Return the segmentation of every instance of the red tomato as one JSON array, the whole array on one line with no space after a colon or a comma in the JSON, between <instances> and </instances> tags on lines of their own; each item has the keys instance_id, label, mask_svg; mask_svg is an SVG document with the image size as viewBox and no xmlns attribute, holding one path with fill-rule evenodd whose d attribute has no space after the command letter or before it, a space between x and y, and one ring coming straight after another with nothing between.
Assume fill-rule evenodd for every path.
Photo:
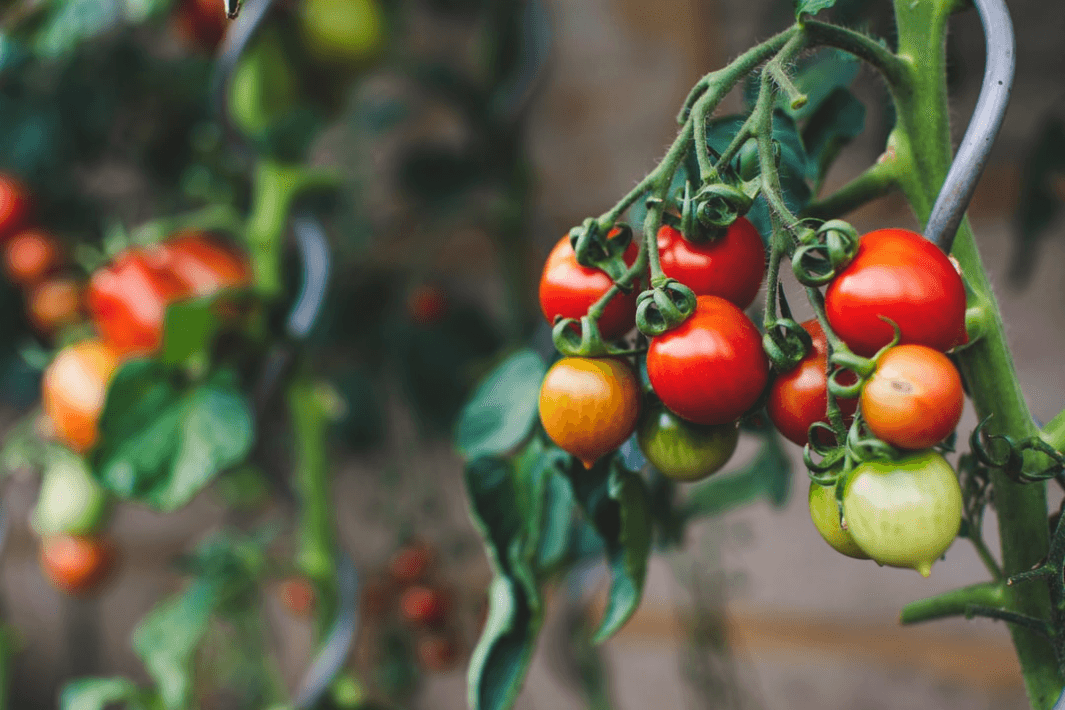
<instances>
[{"instance_id":1,"label":"red tomato","mask_svg":"<svg viewBox=\"0 0 1065 710\"><path fill-rule=\"evenodd\" d=\"M827 340L819 323L815 318L800 324L812 337L812 348L795 368L777 376L772 384L767 402L767 410L770 418L783 436L802 447L808 442L808 430L811 425L819 421L827 423ZM857 399L842 399L837 401L846 422L851 420L857 407ZM856 379L853 373L849 376L841 375L840 381L845 384L853 383Z\"/></svg>"},{"instance_id":2,"label":"red tomato","mask_svg":"<svg viewBox=\"0 0 1065 710\"><path fill-rule=\"evenodd\" d=\"M761 344L761 335L749 318L735 304L716 296L699 296L694 314L679 327L652 339L647 354L647 370L651 385L665 406L683 418L701 424L714 425L735 421L756 403L768 381L769 365Z\"/></svg>"},{"instance_id":3,"label":"red tomato","mask_svg":"<svg viewBox=\"0 0 1065 710\"><path fill-rule=\"evenodd\" d=\"M966 300L964 283L945 253L920 235L904 229L883 229L866 234L861 238L856 256L831 283L826 291L825 304L828 321L836 333L857 355L870 356L892 341L894 330L881 316L894 321L901 330L900 344L914 343L945 351L964 341Z\"/></svg>"},{"instance_id":4,"label":"red tomato","mask_svg":"<svg viewBox=\"0 0 1065 710\"><path fill-rule=\"evenodd\" d=\"M181 0L173 20L176 31L185 42L208 51L213 51L222 41L229 24L222 0Z\"/></svg>"},{"instance_id":5,"label":"red tomato","mask_svg":"<svg viewBox=\"0 0 1065 710\"><path fill-rule=\"evenodd\" d=\"M29 294L27 306L30 319L34 326L43 333L50 334L62 327L79 321L81 317L82 288L75 280L65 277L48 279L35 286Z\"/></svg>"},{"instance_id":6,"label":"red tomato","mask_svg":"<svg viewBox=\"0 0 1065 710\"><path fill-rule=\"evenodd\" d=\"M249 285L251 278L250 269L242 256L206 234L198 232L186 232L177 235L149 249L145 254L153 266L171 273L175 279L183 285L191 295L199 297L210 295L224 289Z\"/></svg>"},{"instance_id":7,"label":"red tomato","mask_svg":"<svg viewBox=\"0 0 1065 710\"><path fill-rule=\"evenodd\" d=\"M399 602L401 615L409 622L421 626L431 626L441 623L445 618L450 606L447 596L439 590L424 586L411 586L402 595Z\"/></svg>"},{"instance_id":8,"label":"red tomato","mask_svg":"<svg viewBox=\"0 0 1065 710\"><path fill-rule=\"evenodd\" d=\"M43 538L40 549L40 560L41 568L56 588L73 595L84 595L94 591L113 569L116 557L113 546L106 539L92 536L57 535Z\"/></svg>"},{"instance_id":9,"label":"red tomato","mask_svg":"<svg viewBox=\"0 0 1065 710\"><path fill-rule=\"evenodd\" d=\"M409 584L423 579L432 563L434 556L432 549L425 543L416 542L405 545L393 555L388 564L388 570L391 576L398 584Z\"/></svg>"},{"instance_id":10,"label":"red tomato","mask_svg":"<svg viewBox=\"0 0 1065 710\"><path fill-rule=\"evenodd\" d=\"M698 244L689 242L679 230L667 225L661 227L657 236L661 267L666 276L673 278L692 289L696 295L715 295L730 301L743 309L751 305L761 285L766 265L763 241L754 227L747 219L740 217L730 226L722 238Z\"/></svg>"},{"instance_id":11,"label":"red tomato","mask_svg":"<svg viewBox=\"0 0 1065 710\"><path fill-rule=\"evenodd\" d=\"M437 286L423 284L412 290L408 298L407 305L408 313L412 321L421 325L432 325L440 322L446 316L448 309L448 300L446 292L441 288Z\"/></svg>"},{"instance_id":12,"label":"red tomato","mask_svg":"<svg viewBox=\"0 0 1065 710\"><path fill-rule=\"evenodd\" d=\"M295 616L299 618L309 618L315 608L316 596L314 586L308 579L300 576L293 576L281 581L278 590L279 596L284 606Z\"/></svg>"},{"instance_id":13,"label":"red tomato","mask_svg":"<svg viewBox=\"0 0 1065 710\"><path fill-rule=\"evenodd\" d=\"M861 396L862 415L872 433L882 440L899 448L915 450L929 448L946 438L956 427L962 414L964 395L960 376L950 359L938 351L921 345L901 345L889 349L879 360L876 371L864 385Z\"/></svg>"},{"instance_id":14,"label":"red tomato","mask_svg":"<svg viewBox=\"0 0 1065 710\"><path fill-rule=\"evenodd\" d=\"M556 316L579 319L612 285L611 279L605 272L578 264L568 236L564 236L556 245L546 260L539 287L539 295L542 312L549 323L553 323ZM616 339L626 334L634 327L637 293L635 288L632 293L616 295L605 309L598 323L601 335L607 340ZM638 253L638 247L634 240L625 251L625 261L630 265L634 262Z\"/></svg>"},{"instance_id":15,"label":"red tomato","mask_svg":"<svg viewBox=\"0 0 1065 710\"><path fill-rule=\"evenodd\" d=\"M97 422L105 404L108 385L119 363L116 353L108 346L97 340L87 340L64 347L44 372L42 380L42 408L51 425L55 438L75 452L83 453L92 448L98 437Z\"/></svg>"},{"instance_id":16,"label":"red tomato","mask_svg":"<svg viewBox=\"0 0 1065 710\"><path fill-rule=\"evenodd\" d=\"M91 279L87 296L87 306L98 330L106 341L121 353L151 354L161 343L166 307L171 303L190 296L190 287L167 271L154 266L141 250L132 249L119 254L112 264L95 272Z\"/></svg>"},{"instance_id":17,"label":"red tomato","mask_svg":"<svg viewBox=\"0 0 1065 710\"><path fill-rule=\"evenodd\" d=\"M27 223L30 210L30 200L28 188L18 179L8 174L0 174L0 240L13 234Z\"/></svg>"},{"instance_id":18,"label":"red tomato","mask_svg":"<svg viewBox=\"0 0 1065 710\"><path fill-rule=\"evenodd\" d=\"M17 233L4 244L4 269L10 281L23 286L31 286L41 281L60 261L60 248L55 238L43 230L32 229Z\"/></svg>"}]
</instances>

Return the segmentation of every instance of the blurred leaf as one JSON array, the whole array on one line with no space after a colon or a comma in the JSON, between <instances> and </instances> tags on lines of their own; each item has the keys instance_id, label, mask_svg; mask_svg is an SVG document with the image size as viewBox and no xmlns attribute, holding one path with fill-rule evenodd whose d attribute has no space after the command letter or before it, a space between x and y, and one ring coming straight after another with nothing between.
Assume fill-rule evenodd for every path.
<instances>
[{"instance_id":1,"label":"blurred leaf","mask_svg":"<svg viewBox=\"0 0 1065 710\"><path fill-rule=\"evenodd\" d=\"M140 691L130 680L117 678L85 678L72 681L65 685L60 695L59 704L60 710L104 710L116 703L124 703L129 707L129 703L137 698Z\"/></svg>"},{"instance_id":2,"label":"blurred leaf","mask_svg":"<svg viewBox=\"0 0 1065 710\"><path fill-rule=\"evenodd\" d=\"M1044 122L1033 142L1025 160L1017 209L1014 216L1017 232L1017 236L1010 266L1009 277L1014 284L1026 284L1037 261L1039 243L1045 234L1046 229L1060 212L1065 199L1065 123L1058 118Z\"/></svg>"},{"instance_id":3,"label":"blurred leaf","mask_svg":"<svg viewBox=\"0 0 1065 710\"><path fill-rule=\"evenodd\" d=\"M791 468L790 460L782 449L777 435L770 433L766 438L757 456L748 464L737 471L711 478L692 489L685 502L684 511L686 517L703 517L715 515L752 502L763 496L776 507L781 507L786 503L790 490Z\"/></svg>"},{"instance_id":4,"label":"blurred leaf","mask_svg":"<svg viewBox=\"0 0 1065 710\"><path fill-rule=\"evenodd\" d=\"M778 109L786 111L797 122L803 122L821 109L825 101L838 90L849 87L858 76L861 65L859 60L849 53L833 48L826 48L801 59L792 75L792 80L798 90L807 95L807 103L798 109L791 109L789 101L781 95L778 96Z\"/></svg>"},{"instance_id":5,"label":"blurred leaf","mask_svg":"<svg viewBox=\"0 0 1065 710\"><path fill-rule=\"evenodd\" d=\"M71 51L81 42L100 34L118 25L124 18L124 4L118 0L53 0L49 4L48 14L42 26L37 33L34 48L38 54L49 57L55 57Z\"/></svg>"},{"instance_id":6,"label":"blurred leaf","mask_svg":"<svg viewBox=\"0 0 1065 710\"><path fill-rule=\"evenodd\" d=\"M215 313L215 297L182 300L167 307L165 315L162 347L158 359L166 365L174 366L182 364L192 357L205 355L221 324Z\"/></svg>"},{"instance_id":7,"label":"blurred leaf","mask_svg":"<svg viewBox=\"0 0 1065 710\"><path fill-rule=\"evenodd\" d=\"M134 360L122 367L112 382L100 421L101 443L94 455L94 473L104 486L124 498L137 500L164 512L185 505L222 470L240 462L250 450L254 434L251 413L245 398L237 387L234 372L218 371L207 381L189 388L177 387L169 370L154 360Z\"/></svg>"},{"instance_id":8,"label":"blurred leaf","mask_svg":"<svg viewBox=\"0 0 1065 710\"><path fill-rule=\"evenodd\" d=\"M462 410L456 432L456 447L465 458L472 459L487 455L501 454L520 444L531 432L538 415L538 392L546 370L546 364L537 353L529 349L523 349L510 356L484 379Z\"/></svg>"},{"instance_id":9,"label":"blurred leaf","mask_svg":"<svg viewBox=\"0 0 1065 710\"><path fill-rule=\"evenodd\" d=\"M814 15L823 10L830 8L835 4L836 0L795 0L795 15L798 20L803 14Z\"/></svg>"},{"instance_id":10,"label":"blurred leaf","mask_svg":"<svg viewBox=\"0 0 1065 710\"><path fill-rule=\"evenodd\" d=\"M603 541L612 578L606 610L594 637L596 643L602 642L618 631L640 605L650 549L650 514L646 488L642 478L614 463L612 457L607 457L588 470L573 459L566 472L578 504Z\"/></svg>"},{"instance_id":11,"label":"blurred leaf","mask_svg":"<svg viewBox=\"0 0 1065 710\"><path fill-rule=\"evenodd\" d=\"M571 487L562 475L554 475L548 479L545 493L543 519L537 552L536 567L540 577L553 571L559 564L565 560L570 549L576 506Z\"/></svg>"},{"instance_id":12,"label":"blurred leaf","mask_svg":"<svg viewBox=\"0 0 1065 710\"><path fill-rule=\"evenodd\" d=\"M828 170L841 149L865 129L866 108L847 88L836 88L820 105L815 113L811 115L803 129L802 138L810 159L807 168L807 176L817 186L821 185Z\"/></svg>"}]
</instances>

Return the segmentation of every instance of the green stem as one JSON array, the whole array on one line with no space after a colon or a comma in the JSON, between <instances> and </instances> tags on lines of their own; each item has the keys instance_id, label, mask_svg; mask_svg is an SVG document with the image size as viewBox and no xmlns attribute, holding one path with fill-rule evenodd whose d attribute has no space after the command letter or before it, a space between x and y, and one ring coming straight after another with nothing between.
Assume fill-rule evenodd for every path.
<instances>
[{"instance_id":1,"label":"green stem","mask_svg":"<svg viewBox=\"0 0 1065 710\"><path fill-rule=\"evenodd\" d=\"M336 590L335 545L332 512L334 503L331 492L330 469L327 452L329 420L327 403L314 383L305 377L297 377L288 388L287 401L295 444L295 472L293 480L300 506L297 533L295 560L298 568L314 583L318 594L317 614L319 635L323 634L333 616Z\"/></svg>"},{"instance_id":2,"label":"green stem","mask_svg":"<svg viewBox=\"0 0 1065 710\"><path fill-rule=\"evenodd\" d=\"M979 605L989 607L999 607L1004 605L1009 597L1002 582L986 582L950 591L928 598L909 603L901 610L900 623L911 624L954 616L965 616L972 605Z\"/></svg>"},{"instance_id":3,"label":"green stem","mask_svg":"<svg viewBox=\"0 0 1065 710\"><path fill-rule=\"evenodd\" d=\"M806 33L815 44L834 47L845 51L865 61L881 73L890 86L901 86L907 82L907 69L903 60L893 54L879 41L858 32L842 27L808 19L803 22L803 27Z\"/></svg>"},{"instance_id":4,"label":"green stem","mask_svg":"<svg viewBox=\"0 0 1065 710\"><path fill-rule=\"evenodd\" d=\"M1044 426L1041 433L1042 438L1048 443L1056 449L1060 451L1065 451L1065 409Z\"/></svg>"},{"instance_id":5,"label":"green stem","mask_svg":"<svg viewBox=\"0 0 1065 710\"><path fill-rule=\"evenodd\" d=\"M985 567L992 576L993 580L998 581L1002 580L1004 577L1001 567L988 548L982 537L982 536L971 532L969 539Z\"/></svg>"},{"instance_id":6,"label":"green stem","mask_svg":"<svg viewBox=\"0 0 1065 710\"><path fill-rule=\"evenodd\" d=\"M899 185L922 223L927 221L933 203L946 176L952 158L946 83L945 37L947 21L954 4L942 0L895 0L900 58L910 67L908 83L892 87L898 122L892 138L899 164ZM988 317L986 331L979 340L958 353L959 364L968 384L979 419L994 413L988 429L1022 440L1037 432L1020 389L998 306L980 259L970 225L965 220L952 249L972 291L972 306L983 308ZM1015 484L999 469L991 472L1001 543L1003 572L1007 577L1035 566L1049 549L1045 484ZM1051 709L1064 683L1049 641L1029 628L1014 624L1009 627L1020 662L1030 702L1036 710ZM1007 607L1016 614L1037 619L1050 618L1050 600L1047 585L1031 584L1007 588Z\"/></svg>"},{"instance_id":7,"label":"green stem","mask_svg":"<svg viewBox=\"0 0 1065 710\"><path fill-rule=\"evenodd\" d=\"M803 210L803 216L826 220L840 217L865 204L889 194L898 187L896 162L892 159L884 157L831 195L811 203Z\"/></svg>"}]
</instances>

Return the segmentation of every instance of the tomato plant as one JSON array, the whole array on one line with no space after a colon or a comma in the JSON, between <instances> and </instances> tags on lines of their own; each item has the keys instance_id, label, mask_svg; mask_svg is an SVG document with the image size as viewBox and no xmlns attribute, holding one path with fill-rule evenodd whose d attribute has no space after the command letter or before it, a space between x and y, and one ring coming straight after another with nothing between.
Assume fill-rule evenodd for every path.
<instances>
[{"instance_id":1,"label":"tomato plant","mask_svg":"<svg viewBox=\"0 0 1065 710\"><path fill-rule=\"evenodd\" d=\"M40 562L42 570L55 587L69 594L77 596L87 595L97 591L100 585L111 574L116 562L116 555L112 543L104 538L92 536L57 535L44 538L41 543L40 554Z\"/></svg>"},{"instance_id":2,"label":"tomato plant","mask_svg":"<svg viewBox=\"0 0 1065 710\"><path fill-rule=\"evenodd\" d=\"M673 226L663 225L658 232L657 239L662 271L666 276L676 279L690 288L698 295L715 295L730 301L743 309L752 304L763 281L765 253L761 237L750 221L741 217L731 224L722 236L695 244Z\"/></svg>"},{"instance_id":3,"label":"tomato plant","mask_svg":"<svg viewBox=\"0 0 1065 710\"><path fill-rule=\"evenodd\" d=\"M903 449L925 449L939 443L954 431L961 417L964 398L961 379L952 362L940 352L920 345L899 345L888 350L878 360L876 370L862 388L861 403L862 415L871 432L882 440Z\"/></svg>"},{"instance_id":4,"label":"tomato plant","mask_svg":"<svg viewBox=\"0 0 1065 710\"><path fill-rule=\"evenodd\" d=\"M739 431L734 423L711 426L695 424L686 421L656 402L644 410L638 429L638 440L641 449L648 460L656 469L669 478L679 482L690 482L700 480L719 470L728 462L735 450L739 439Z\"/></svg>"}]
</instances>

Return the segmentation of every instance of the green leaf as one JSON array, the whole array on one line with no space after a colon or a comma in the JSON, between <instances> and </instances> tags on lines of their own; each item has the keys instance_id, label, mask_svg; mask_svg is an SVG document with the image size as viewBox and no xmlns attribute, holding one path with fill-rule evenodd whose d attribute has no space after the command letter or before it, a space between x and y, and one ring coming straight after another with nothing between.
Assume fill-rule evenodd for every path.
<instances>
[{"instance_id":1,"label":"green leaf","mask_svg":"<svg viewBox=\"0 0 1065 710\"><path fill-rule=\"evenodd\" d=\"M579 462L572 461L566 472L578 504L605 544L605 551L612 578L606 610L593 639L597 643L604 641L620 629L636 610L641 600L650 549L651 534L650 513L646 488L641 477L614 464L612 459L605 459L587 471Z\"/></svg>"},{"instance_id":2,"label":"green leaf","mask_svg":"<svg viewBox=\"0 0 1065 710\"><path fill-rule=\"evenodd\" d=\"M117 0L60 0L50 3L49 11L42 26L38 31L34 45L36 51L39 55L54 57L70 51L83 41L105 32L120 23L123 18L123 5Z\"/></svg>"},{"instance_id":3,"label":"green leaf","mask_svg":"<svg viewBox=\"0 0 1065 710\"><path fill-rule=\"evenodd\" d=\"M778 96L778 106L794 118L796 122L803 122L821 109L825 101L838 89L849 87L858 76L861 66L860 61L849 53L833 48L824 48L802 59L792 76L792 80L798 90L807 95L807 104L797 109L790 109L790 102L782 96Z\"/></svg>"},{"instance_id":4,"label":"green leaf","mask_svg":"<svg viewBox=\"0 0 1065 710\"><path fill-rule=\"evenodd\" d=\"M174 366L182 364L193 357L205 355L221 324L216 314L215 305L216 297L209 297L180 301L169 306L166 310L164 320L163 341L158 360L167 365Z\"/></svg>"},{"instance_id":5,"label":"green leaf","mask_svg":"<svg viewBox=\"0 0 1065 710\"><path fill-rule=\"evenodd\" d=\"M241 462L250 450L254 435L251 412L232 372L220 371L204 382L189 388L179 387L163 364L149 360L133 360L120 369L112 383L100 422L101 443L94 456L93 473L104 486L124 498L136 500L163 511L173 510L186 504L222 470Z\"/></svg>"},{"instance_id":6,"label":"green leaf","mask_svg":"<svg viewBox=\"0 0 1065 710\"><path fill-rule=\"evenodd\" d=\"M139 693L138 687L126 678L86 678L73 681L67 684L61 692L59 703L60 710L103 710L114 703L133 701Z\"/></svg>"},{"instance_id":7,"label":"green leaf","mask_svg":"<svg viewBox=\"0 0 1065 710\"><path fill-rule=\"evenodd\" d=\"M546 369L543 359L532 350L523 349L508 358L485 379L462 410L457 427L456 446L461 454L468 459L503 453L515 447L529 435L536 421L538 394Z\"/></svg>"},{"instance_id":8,"label":"green leaf","mask_svg":"<svg viewBox=\"0 0 1065 710\"><path fill-rule=\"evenodd\" d=\"M536 566L538 573L541 577L553 571L565 560L569 551L573 532L576 503L573 497L572 488L562 475L555 475L548 479L545 494L543 519L537 551Z\"/></svg>"},{"instance_id":9,"label":"green leaf","mask_svg":"<svg viewBox=\"0 0 1065 710\"><path fill-rule=\"evenodd\" d=\"M865 129L866 108L849 89L837 88L825 98L816 111L809 119L803 129L802 138L810 159L807 168L807 177L813 180L816 186L821 184L831 165L841 149Z\"/></svg>"},{"instance_id":10,"label":"green leaf","mask_svg":"<svg viewBox=\"0 0 1065 710\"><path fill-rule=\"evenodd\" d=\"M782 507L786 502L790 491L791 469L790 461L780 446L779 438L774 434L769 434L757 456L744 467L732 473L713 478L693 488L684 505L685 517L703 517L715 515L752 502L764 496L776 507Z\"/></svg>"},{"instance_id":11,"label":"green leaf","mask_svg":"<svg viewBox=\"0 0 1065 710\"><path fill-rule=\"evenodd\" d=\"M835 5L836 0L795 0L795 15L798 20L804 15L815 15L823 10L831 8Z\"/></svg>"}]
</instances>

